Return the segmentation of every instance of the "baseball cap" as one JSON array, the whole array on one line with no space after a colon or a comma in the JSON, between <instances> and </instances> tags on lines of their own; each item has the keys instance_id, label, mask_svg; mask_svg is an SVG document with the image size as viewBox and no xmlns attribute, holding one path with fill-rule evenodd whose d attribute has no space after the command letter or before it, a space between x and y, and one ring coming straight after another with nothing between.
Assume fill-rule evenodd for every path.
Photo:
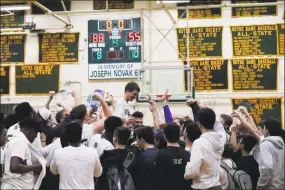
<instances>
[{"instance_id":1,"label":"baseball cap","mask_svg":"<svg viewBox=\"0 0 285 190\"><path fill-rule=\"evenodd\" d=\"M46 108L42 108L38 110L38 112L41 117L44 121L47 121L51 115L51 111Z\"/></svg>"}]
</instances>

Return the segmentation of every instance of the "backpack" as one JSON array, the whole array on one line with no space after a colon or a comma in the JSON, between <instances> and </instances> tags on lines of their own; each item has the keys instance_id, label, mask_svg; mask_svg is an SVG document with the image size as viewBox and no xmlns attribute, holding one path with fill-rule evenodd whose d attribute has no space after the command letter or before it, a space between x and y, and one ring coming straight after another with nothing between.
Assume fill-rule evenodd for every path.
<instances>
[{"instance_id":1,"label":"backpack","mask_svg":"<svg viewBox=\"0 0 285 190\"><path fill-rule=\"evenodd\" d=\"M107 174L108 184L109 190L134 190L135 188L133 180L131 175L127 169L131 164L135 156L134 153L130 152L129 152L126 158L123 163L122 167L115 166L115 165L109 168Z\"/></svg>"},{"instance_id":2,"label":"backpack","mask_svg":"<svg viewBox=\"0 0 285 190\"><path fill-rule=\"evenodd\" d=\"M245 172L241 170L237 170L235 166L235 164L233 164L233 168L230 168L226 163L222 162L221 165L222 168L226 170L228 177L228 185L227 189L230 190L236 189L243 190L251 190L252 188L252 184L250 176Z\"/></svg>"}]
</instances>

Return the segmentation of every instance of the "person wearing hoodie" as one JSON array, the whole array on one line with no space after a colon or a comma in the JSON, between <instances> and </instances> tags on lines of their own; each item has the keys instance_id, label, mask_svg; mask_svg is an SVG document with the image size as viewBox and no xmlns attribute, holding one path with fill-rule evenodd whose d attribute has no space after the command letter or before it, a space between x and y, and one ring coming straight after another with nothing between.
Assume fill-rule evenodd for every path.
<instances>
[{"instance_id":1,"label":"person wearing hoodie","mask_svg":"<svg viewBox=\"0 0 285 190\"><path fill-rule=\"evenodd\" d=\"M126 147L127 144L130 137L131 132L128 128L118 127L117 127L114 133L113 138L113 143L116 149L112 150L105 150L100 158L101 164L103 168L103 172L102 174L98 179L95 190L96 189L105 190L109 190L108 183L107 175L109 168L115 165L119 167L122 167L124 161L131 150Z\"/></svg>"},{"instance_id":2,"label":"person wearing hoodie","mask_svg":"<svg viewBox=\"0 0 285 190\"><path fill-rule=\"evenodd\" d=\"M194 141L191 151L191 155L190 162L187 163L184 176L186 180L193 179L192 186L193 189L222 189L221 185L219 181L219 174L222 155L223 151L224 151L225 139L221 133L214 131L214 126L216 122L216 114L212 109L208 108L201 108L197 114L197 120L202 134L200 138Z\"/></svg>"},{"instance_id":3,"label":"person wearing hoodie","mask_svg":"<svg viewBox=\"0 0 285 190\"><path fill-rule=\"evenodd\" d=\"M257 189L284 189L284 145L285 133L283 129L281 128L281 124L278 120L274 119L269 119L265 121L265 127L264 134L265 138L262 141L260 147L260 155L259 164L260 176L257 185Z\"/></svg>"}]
</instances>

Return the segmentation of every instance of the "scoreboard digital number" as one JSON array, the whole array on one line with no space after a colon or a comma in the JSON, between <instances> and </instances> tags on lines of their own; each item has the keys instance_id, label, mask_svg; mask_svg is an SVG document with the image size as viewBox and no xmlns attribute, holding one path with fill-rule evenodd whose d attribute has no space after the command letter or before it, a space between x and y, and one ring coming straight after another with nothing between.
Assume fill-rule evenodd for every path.
<instances>
[{"instance_id":1,"label":"scoreboard digital number","mask_svg":"<svg viewBox=\"0 0 285 190\"><path fill-rule=\"evenodd\" d=\"M140 18L133 18L129 19L107 20L89 20L88 25L88 32L89 36L88 47L89 76L89 79L118 78L133 78L137 77L138 73L134 71L140 66L141 58L141 23Z\"/></svg>"}]
</instances>

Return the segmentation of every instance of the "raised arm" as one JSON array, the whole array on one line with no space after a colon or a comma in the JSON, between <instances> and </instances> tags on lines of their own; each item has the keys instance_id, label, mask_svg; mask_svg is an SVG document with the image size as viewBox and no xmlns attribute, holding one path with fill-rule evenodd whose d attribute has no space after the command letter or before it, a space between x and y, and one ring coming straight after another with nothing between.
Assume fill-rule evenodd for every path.
<instances>
[{"instance_id":1,"label":"raised arm","mask_svg":"<svg viewBox=\"0 0 285 190\"><path fill-rule=\"evenodd\" d=\"M151 100L149 100L149 108L151 112L153 117L154 127L155 130L159 130L160 121L159 120L159 115L155 101Z\"/></svg>"},{"instance_id":2,"label":"raised arm","mask_svg":"<svg viewBox=\"0 0 285 190\"><path fill-rule=\"evenodd\" d=\"M104 129L104 122L107 116L108 117L112 115L112 111L108 106L103 97L103 96L96 92L95 92L93 96L93 99L95 99L99 101L100 101L101 107L102 105L103 112L105 116L105 118L100 119L97 121L93 123L94 134L98 134L102 132Z\"/></svg>"},{"instance_id":3,"label":"raised arm","mask_svg":"<svg viewBox=\"0 0 285 190\"><path fill-rule=\"evenodd\" d=\"M72 91L71 94L73 96L74 100L74 106L76 106L80 104L81 104L81 93L80 95L78 91Z\"/></svg>"},{"instance_id":4,"label":"raised arm","mask_svg":"<svg viewBox=\"0 0 285 190\"><path fill-rule=\"evenodd\" d=\"M234 149L234 152L237 152L238 151L237 136L237 126L235 122L236 121L234 121L231 127L231 133L232 131L230 138L230 144L232 144Z\"/></svg>"},{"instance_id":5,"label":"raised arm","mask_svg":"<svg viewBox=\"0 0 285 190\"><path fill-rule=\"evenodd\" d=\"M190 107L191 107L193 113L193 117L194 121L197 121L197 114L200 109L200 107L197 102L196 100L191 98L192 99L188 99L186 102L186 104Z\"/></svg>"},{"instance_id":6,"label":"raised arm","mask_svg":"<svg viewBox=\"0 0 285 190\"><path fill-rule=\"evenodd\" d=\"M241 107L240 109L239 107L239 111L243 114L245 115L246 119L246 120L251 126L251 128L252 126L254 130L257 130L257 128L254 121L253 117L250 115L245 107Z\"/></svg>"},{"instance_id":7,"label":"raised arm","mask_svg":"<svg viewBox=\"0 0 285 190\"><path fill-rule=\"evenodd\" d=\"M255 128L248 122L246 120L241 114L239 111L235 110L232 115L232 117L239 118L237 119L241 122L240 126L244 128L254 137L259 141L260 141L260 136L255 132Z\"/></svg>"},{"instance_id":8,"label":"raised arm","mask_svg":"<svg viewBox=\"0 0 285 190\"><path fill-rule=\"evenodd\" d=\"M49 109L50 109L50 104L52 100L55 93L54 91L49 91L49 96L47 101L45 105L46 108Z\"/></svg>"},{"instance_id":9,"label":"raised arm","mask_svg":"<svg viewBox=\"0 0 285 190\"><path fill-rule=\"evenodd\" d=\"M168 98L167 100L168 96L167 98L168 93L168 89L167 88L163 96L162 95L162 99L161 99L163 103L163 108L165 120L166 124L167 123L173 122L173 118L168 104Z\"/></svg>"}]
</instances>

